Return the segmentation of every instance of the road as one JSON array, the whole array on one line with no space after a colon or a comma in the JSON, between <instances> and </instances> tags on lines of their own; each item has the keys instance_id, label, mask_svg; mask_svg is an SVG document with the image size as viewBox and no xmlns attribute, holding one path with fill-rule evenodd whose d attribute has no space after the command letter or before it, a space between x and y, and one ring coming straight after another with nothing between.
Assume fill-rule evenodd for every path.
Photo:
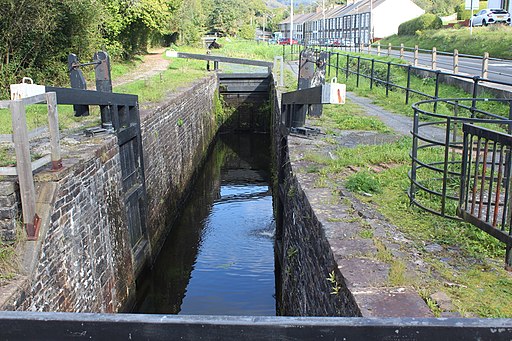
<instances>
[{"instance_id":1,"label":"road","mask_svg":"<svg viewBox=\"0 0 512 341\"><path fill-rule=\"evenodd\" d=\"M488 79L499 82L502 82L512 84L512 60L490 60L488 68ZM474 76L482 76L482 59L478 59L461 56L459 56L459 73ZM451 56L438 53L437 56L437 68L445 70L449 72L453 72L453 57ZM423 67L430 68L432 63L432 58L430 53L421 52L418 56L418 64ZM404 51L404 59L409 62L413 63L414 59L414 53L409 51ZM391 50L391 56L398 58L401 56L398 50ZM389 50L381 47L381 56L387 56ZM377 49L372 47L371 52L372 55L377 55ZM363 52L367 51L365 48Z\"/></svg>"}]
</instances>

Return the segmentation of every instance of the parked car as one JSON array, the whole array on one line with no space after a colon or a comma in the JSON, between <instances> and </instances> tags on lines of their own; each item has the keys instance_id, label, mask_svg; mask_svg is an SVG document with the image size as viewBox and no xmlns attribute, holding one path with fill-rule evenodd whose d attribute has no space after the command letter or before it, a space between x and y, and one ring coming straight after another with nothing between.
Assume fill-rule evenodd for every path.
<instances>
[{"instance_id":1,"label":"parked car","mask_svg":"<svg viewBox=\"0 0 512 341\"><path fill-rule=\"evenodd\" d=\"M510 25L511 22L510 13L503 9L484 9L473 15L471 19L471 26L487 26L488 24L492 24L501 23Z\"/></svg>"},{"instance_id":2,"label":"parked car","mask_svg":"<svg viewBox=\"0 0 512 341\"><path fill-rule=\"evenodd\" d=\"M332 42L331 46L338 47L350 47L354 46L354 44L351 40L347 39L337 39Z\"/></svg>"},{"instance_id":3,"label":"parked car","mask_svg":"<svg viewBox=\"0 0 512 341\"><path fill-rule=\"evenodd\" d=\"M279 40L279 45L290 45L290 38L283 38ZM293 39L292 42L294 44L298 44L298 41L295 39Z\"/></svg>"}]
</instances>

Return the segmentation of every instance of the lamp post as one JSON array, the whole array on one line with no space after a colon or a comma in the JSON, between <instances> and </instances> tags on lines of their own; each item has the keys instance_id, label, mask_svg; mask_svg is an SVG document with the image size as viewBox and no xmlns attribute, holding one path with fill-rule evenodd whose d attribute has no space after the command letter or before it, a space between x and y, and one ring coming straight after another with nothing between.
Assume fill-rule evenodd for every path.
<instances>
[{"instance_id":1,"label":"lamp post","mask_svg":"<svg viewBox=\"0 0 512 341\"><path fill-rule=\"evenodd\" d=\"M293 8L293 0L290 0L290 34L290 45L292 45L293 41L293 17L294 13Z\"/></svg>"},{"instance_id":2,"label":"lamp post","mask_svg":"<svg viewBox=\"0 0 512 341\"><path fill-rule=\"evenodd\" d=\"M373 0L370 0L370 10L369 27L369 31L370 29L369 36L369 44L372 44L373 42Z\"/></svg>"},{"instance_id":3,"label":"lamp post","mask_svg":"<svg viewBox=\"0 0 512 341\"><path fill-rule=\"evenodd\" d=\"M325 0L322 0L322 8L323 24L323 35L324 41L327 37L326 27L325 8Z\"/></svg>"}]
</instances>

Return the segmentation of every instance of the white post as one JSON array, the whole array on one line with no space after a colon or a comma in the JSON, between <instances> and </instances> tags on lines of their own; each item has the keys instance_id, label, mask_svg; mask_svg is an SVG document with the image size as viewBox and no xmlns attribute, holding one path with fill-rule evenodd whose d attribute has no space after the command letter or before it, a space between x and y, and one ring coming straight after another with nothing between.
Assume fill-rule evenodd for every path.
<instances>
[{"instance_id":1,"label":"white post","mask_svg":"<svg viewBox=\"0 0 512 341\"><path fill-rule=\"evenodd\" d=\"M432 70L436 70L437 68L437 51L436 47L433 47L432 50L432 62L431 60L432 65L431 66Z\"/></svg>"},{"instance_id":2,"label":"white post","mask_svg":"<svg viewBox=\"0 0 512 341\"><path fill-rule=\"evenodd\" d=\"M418 66L419 53L419 49L418 45L415 45L414 52L414 66Z\"/></svg>"},{"instance_id":3,"label":"white post","mask_svg":"<svg viewBox=\"0 0 512 341\"><path fill-rule=\"evenodd\" d=\"M284 68L283 57L281 56L275 56L274 59L274 70L278 69L277 68L277 64L278 60L280 62L280 66L279 79L278 86L284 86Z\"/></svg>"},{"instance_id":4,"label":"white post","mask_svg":"<svg viewBox=\"0 0 512 341\"><path fill-rule=\"evenodd\" d=\"M13 139L16 157L16 168L19 182L22 205L23 221L27 235L27 239L32 240L37 239L37 228L35 223L37 219L35 202L36 198L34 182L33 178L26 118L25 106L22 100L15 100L11 102L10 108L12 117Z\"/></svg>"},{"instance_id":5,"label":"white post","mask_svg":"<svg viewBox=\"0 0 512 341\"><path fill-rule=\"evenodd\" d=\"M46 98L48 111L48 115L50 138L52 170L58 170L62 168L62 163L60 143L60 136L58 123L58 119L57 100L55 92L46 93Z\"/></svg>"},{"instance_id":6,"label":"white post","mask_svg":"<svg viewBox=\"0 0 512 341\"><path fill-rule=\"evenodd\" d=\"M453 58L453 73L456 74L459 72L459 53L457 49L454 49Z\"/></svg>"},{"instance_id":7,"label":"white post","mask_svg":"<svg viewBox=\"0 0 512 341\"><path fill-rule=\"evenodd\" d=\"M489 57L489 53L485 51L482 63L482 78L487 78L488 76Z\"/></svg>"},{"instance_id":8,"label":"white post","mask_svg":"<svg viewBox=\"0 0 512 341\"><path fill-rule=\"evenodd\" d=\"M472 36L473 28L473 23L472 19L474 14L473 4L473 0L471 0L471 5L470 3L471 8L470 25L470 36Z\"/></svg>"},{"instance_id":9,"label":"white post","mask_svg":"<svg viewBox=\"0 0 512 341\"><path fill-rule=\"evenodd\" d=\"M404 59L404 45L402 42L400 45L400 59Z\"/></svg>"}]
</instances>

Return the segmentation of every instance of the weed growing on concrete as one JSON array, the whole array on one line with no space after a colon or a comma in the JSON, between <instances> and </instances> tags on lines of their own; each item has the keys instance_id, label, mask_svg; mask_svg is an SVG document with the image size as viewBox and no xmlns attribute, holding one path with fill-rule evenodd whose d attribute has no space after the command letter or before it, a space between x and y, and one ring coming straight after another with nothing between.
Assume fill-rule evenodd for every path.
<instances>
[{"instance_id":1,"label":"weed growing on concrete","mask_svg":"<svg viewBox=\"0 0 512 341\"><path fill-rule=\"evenodd\" d=\"M8 280L13 278L17 268L16 262L16 258L15 245L6 244L0 241L0 284L2 280Z\"/></svg>"},{"instance_id":2,"label":"weed growing on concrete","mask_svg":"<svg viewBox=\"0 0 512 341\"><path fill-rule=\"evenodd\" d=\"M382 191L381 185L379 181L376 177L374 173L366 170L355 173L348 177L345 183L346 188L353 192L371 194L377 193L381 193Z\"/></svg>"},{"instance_id":3,"label":"weed growing on concrete","mask_svg":"<svg viewBox=\"0 0 512 341\"><path fill-rule=\"evenodd\" d=\"M376 258L380 261L387 263L389 263L393 262L394 258L392 254L386 247L382 241L376 238L373 239L375 246L377 250L377 253Z\"/></svg>"},{"instance_id":4,"label":"weed growing on concrete","mask_svg":"<svg viewBox=\"0 0 512 341\"><path fill-rule=\"evenodd\" d=\"M326 279L331 285L331 290L330 294L333 295L338 295L341 288L336 279L336 275L334 270L328 274L330 275Z\"/></svg>"},{"instance_id":5,"label":"weed growing on concrete","mask_svg":"<svg viewBox=\"0 0 512 341\"><path fill-rule=\"evenodd\" d=\"M406 265L402 261L398 260L394 260L391 264L390 270L389 271L388 280L391 286L402 286L408 284L407 282L405 273L406 269Z\"/></svg>"},{"instance_id":6,"label":"weed growing on concrete","mask_svg":"<svg viewBox=\"0 0 512 341\"><path fill-rule=\"evenodd\" d=\"M374 236L374 234L373 230L367 229L363 229L359 232L359 236L364 239L372 239Z\"/></svg>"},{"instance_id":7,"label":"weed growing on concrete","mask_svg":"<svg viewBox=\"0 0 512 341\"><path fill-rule=\"evenodd\" d=\"M293 259L298 253L298 249L295 247L289 247L287 250L287 258L289 259Z\"/></svg>"}]
</instances>

